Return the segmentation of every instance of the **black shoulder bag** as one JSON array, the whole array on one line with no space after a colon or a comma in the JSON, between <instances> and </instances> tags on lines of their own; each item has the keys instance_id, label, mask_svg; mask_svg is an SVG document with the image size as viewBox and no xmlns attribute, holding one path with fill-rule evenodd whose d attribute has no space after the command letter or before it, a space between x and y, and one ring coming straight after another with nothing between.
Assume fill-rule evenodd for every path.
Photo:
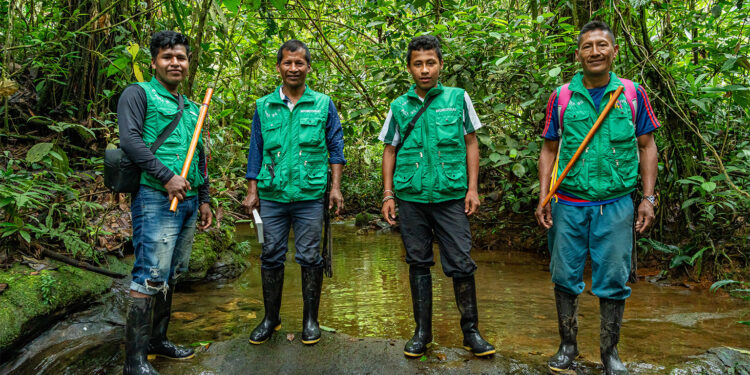
<instances>
[{"instance_id":1,"label":"black shoulder bag","mask_svg":"<svg viewBox=\"0 0 750 375\"><path fill-rule=\"evenodd\" d=\"M133 162L129 158L125 152L120 148L105 150L104 165L104 185L115 193L136 193L140 187L141 169ZM181 119L183 113L184 105L183 94L178 97L179 110L172 122L165 128L156 140L150 147L150 151L155 154L157 150L171 134L177 126Z\"/></svg>"},{"instance_id":2,"label":"black shoulder bag","mask_svg":"<svg viewBox=\"0 0 750 375\"><path fill-rule=\"evenodd\" d=\"M438 95L434 95L429 98L427 98L425 102L418 112L415 115L409 123L405 132L399 143L396 147L395 155L397 157L400 150L405 143L406 140L414 128L416 123L423 113L424 113L431 103Z\"/></svg>"}]
</instances>

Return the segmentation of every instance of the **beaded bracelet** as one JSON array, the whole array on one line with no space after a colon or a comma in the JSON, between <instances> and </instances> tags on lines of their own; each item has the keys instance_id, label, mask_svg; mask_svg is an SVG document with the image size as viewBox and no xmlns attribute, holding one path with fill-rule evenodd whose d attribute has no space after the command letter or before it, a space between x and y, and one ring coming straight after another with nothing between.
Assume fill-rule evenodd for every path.
<instances>
[{"instance_id":1,"label":"beaded bracelet","mask_svg":"<svg viewBox=\"0 0 750 375\"><path fill-rule=\"evenodd\" d=\"M384 203L388 201L389 200L395 199L396 198L392 195L388 196L387 196L383 198L382 203Z\"/></svg>"}]
</instances>

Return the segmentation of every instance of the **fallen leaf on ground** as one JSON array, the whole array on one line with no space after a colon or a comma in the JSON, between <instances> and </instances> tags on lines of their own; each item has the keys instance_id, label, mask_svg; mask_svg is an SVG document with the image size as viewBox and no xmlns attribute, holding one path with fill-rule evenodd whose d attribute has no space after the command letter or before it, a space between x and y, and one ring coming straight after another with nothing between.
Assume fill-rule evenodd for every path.
<instances>
[{"instance_id":1,"label":"fallen leaf on ground","mask_svg":"<svg viewBox=\"0 0 750 375\"><path fill-rule=\"evenodd\" d=\"M38 271L34 271L29 274L31 275L38 275L41 273Z\"/></svg>"},{"instance_id":2,"label":"fallen leaf on ground","mask_svg":"<svg viewBox=\"0 0 750 375\"><path fill-rule=\"evenodd\" d=\"M58 268L58 267L43 260L39 260L26 256L22 256L22 262L30 267L36 271L46 270L54 270Z\"/></svg>"},{"instance_id":3,"label":"fallen leaf on ground","mask_svg":"<svg viewBox=\"0 0 750 375\"><path fill-rule=\"evenodd\" d=\"M438 352L437 357L440 361L444 361L448 358L447 357L444 353L439 353Z\"/></svg>"},{"instance_id":4,"label":"fallen leaf on ground","mask_svg":"<svg viewBox=\"0 0 750 375\"><path fill-rule=\"evenodd\" d=\"M291 342L292 341L295 339L295 335L292 333L288 333L286 337L287 337L287 340Z\"/></svg>"},{"instance_id":5,"label":"fallen leaf on ground","mask_svg":"<svg viewBox=\"0 0 750 375\"><path fill-rule=\"evenodd\" d=\"M247 318L250 319L255 319L256 317L256 312L251 312L247 314Z\"/></svg>"},{"instance_id":6,"label":"fallen leaf on ground","mask_svg":"<svg viewBox=\"0 0 750 375\"><path fill-rule=\"evenodd\" d=\"M323 331L335 333L336 331L336 329L322 325L319 325L319 328Z\"/></svg>"},{"instance_id":7,"label":"fallen leaf on ground","mask_svg":"<svg viewBox=\"0 0 750 375\"><path fill-rule=\"evenodd\" d=\"M0 294L1 294L8 288L8 284L6 283L0 283Z\"/></svg>"}]
</instances>

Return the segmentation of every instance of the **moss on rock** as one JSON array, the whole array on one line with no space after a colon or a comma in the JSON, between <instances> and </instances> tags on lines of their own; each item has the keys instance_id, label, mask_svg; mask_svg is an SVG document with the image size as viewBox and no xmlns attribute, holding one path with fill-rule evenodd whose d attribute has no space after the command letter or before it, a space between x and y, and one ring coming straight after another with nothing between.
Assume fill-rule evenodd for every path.
<instances>
[{"instance_id":1,"label":"moss on rock","mask_svg":"<svg viewBox=\"0 0 750 375\"><path fill-rule=\"evenodd\" d=\"M9 288L0 295L0 354L9 349L14 343L32 335L58 312L76 308L79 305L108 290L113 282L112 278L50 260L50 263L58 266L57 270L43 270L36 274L32 275L33 270L27 266L18 264L7 270L0 271L0 283L7 283ZM127 273L130 266L114 257L108 257L108 268L113 271Z\"/></svg>"},{"instance_id":2,"label":"moss on rock","mask_svg":"<svg viewBox=\"0 0 750 375\"><path fill-rule=\"evenodd\" d=\"M197 233L195 237L189 267L189 271L184 281L190 281L213 280L221 278L229 278L236 277L249 266L245 247L234 242L234 227L226 227L221 230L214 230Z\"/></svg>"}]
</instances>

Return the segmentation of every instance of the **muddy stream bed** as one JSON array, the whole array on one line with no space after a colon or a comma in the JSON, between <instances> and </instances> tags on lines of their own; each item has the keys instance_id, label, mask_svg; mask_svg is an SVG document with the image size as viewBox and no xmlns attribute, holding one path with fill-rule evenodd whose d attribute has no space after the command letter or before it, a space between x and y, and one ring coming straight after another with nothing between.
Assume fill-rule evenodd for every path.
<instances>
[{"instance_id":1,"label":"muddy stream bed","mask_svg":"<svg viewBox=\"0 0 750 375\"><path fill-rule=\"evenodd\" d=\"M377 352L378 345L401 366L415 366L398 354L414 328L407 270L399 235L389 233L358 234L352 223L334 225L334 278L324 278L319 323L337 333L326 332L320 350L338 350L331 340L346 341L348 345ZM622 358L635 373L658 373L687 362L711 348L721 347L750 348L750 327L738 324L737 320L749 320L750 305L743 301L701 290L641 281L631 285L633 292L627 302L619 349ZM554 300L547 259L532 254L503 251L474 251L473 256L479 267L476 273L480 328L485 338L498 348L498 357L511 359L501 367L477 368L476 371L538 373L547 357L556 351L558 342ZM247 342L248 335L263 316L259 266L259 245L253 243L250 268L236 280L192 285L175 294L169 334L173 341L180 343L215 342L192 363L159 361L154 365L163 373L254 373L239 359L232 366L231 350L252 354L254 349ZM90 312L71 317L31 343L13 360L0 367L0 373L36 374L41 373L121 373L123 316L112 306L122 304L123 298L115 293ZM450 367L440 366L440 361L466 363L476 361L458 350L462 340L451 280L443 275L438 257L433 271L433 308L434 354L428 367L394 367L392 371L451 373ZM281 313L283 330L261 350L278 359L299 354L288 348L274 352L274 345L288 346L296 344L306 357L318 355L313 347L306 348L288 334L298 336L301 330L302 308L300 268L293 260L294 253L291 244L287 259ZM578 338L582 359L594 368L599 356L599 318L598 299L590 294L588 290L581 295ZM342 373L386 373L387 366L373 354L383 367L350 371L338 366ZM237 239L254 241L255 237L249 227L240 227ZM267 372L298 372L293 369L266 368ZM90 334L82 336L73 334L82 327ZM315 373L314 369L299 368L299 373Z\"/></svg>"}]
</instances>

